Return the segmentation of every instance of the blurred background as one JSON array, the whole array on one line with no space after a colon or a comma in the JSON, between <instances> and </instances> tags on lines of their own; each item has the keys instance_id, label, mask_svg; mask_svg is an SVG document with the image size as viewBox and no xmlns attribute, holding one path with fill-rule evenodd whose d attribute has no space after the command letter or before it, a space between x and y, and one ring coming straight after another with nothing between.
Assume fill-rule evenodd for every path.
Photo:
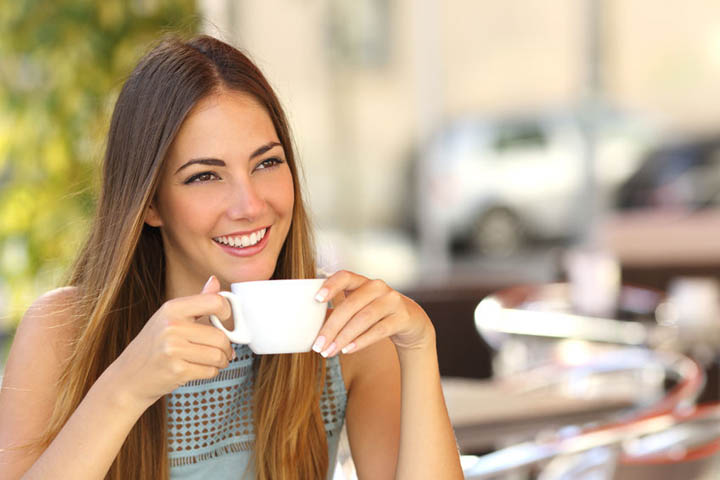
<instances>
[{"instance_id":1,"label":"blurred background","mask_svg":"<svg viewBox=\"0 0 720 480\"><path fill-rule=\"evenodd\" d=\"M248 52L265 73L286 107L304 170L305 190L317 231L320 263L325 270L349 269L380 279L417 300L429 313L437 329L441 372L445 378L486 379L502 371L517 372L519 358L530 359L528 340L500 344L482 336L476 308L489 295L522 285L572 285L571 291L536 291L532 301L551 311L561 299L576 314L634 321L643 312L659 327L658 306L666 327L678 328L687 317L704 326L715 321L720 254L720 105L712 102L720 80L720 3L710 0L506 0L103 0L0 0L0 373L14 327L34 297L59 285L85 233L97 193L98 168L112 106L125 77L150 44L165 32L207 32ZM706 375L700 397L719 400L715 344L697 345L686 336L672 348L700 363ZM617 298L628 284L644 288L646 303L625 308ZM587 358L588 349L572 342L571 356ZM681 299L669 317L666 296ZM707 304L698 315L677 314ZM631 333L614 343L637 343Z\"/></svg>"}]
</instances>

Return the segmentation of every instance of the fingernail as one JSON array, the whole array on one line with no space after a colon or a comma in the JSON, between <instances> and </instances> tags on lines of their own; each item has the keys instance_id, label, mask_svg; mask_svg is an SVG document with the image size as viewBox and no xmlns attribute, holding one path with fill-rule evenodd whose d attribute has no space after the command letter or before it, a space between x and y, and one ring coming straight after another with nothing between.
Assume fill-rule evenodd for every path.
<instances>
[{"instance_id":1,"label":"fingernail","mask_svg":"<svg viewBox=\"0 0 720 480\"><path fill-rule=\"evenodd\" d=\"M341 350L343 354L345 354L351 351L355 348L356 345L353 343L351 343L347 345Z\"/></svg>"},{"instance_id":2,"label":"fingernail","mask_svg":"<svg viewBox=\"0 0 720 480\"><path fill-rule=\"evenodd\" d=\"M237 354L233 348L232 356L232 360L235 360L237 358Z\"/></svg>"},{"instance_id":3,"label":"fingernail","mask_svg":"<svg viewBox=\"0 0 720 480\"><path fill-rule=\"evenodd\" d=\"M321 288L317 293L315 297L315 300L319 302L323 302L325 301L328 294L328 289L326 288Z\"/></svg>"},{"instance_id":4,"label":"fingernail","mask_svg":"<svg viewBox=\"0 0 720 480\"><path fill-rule=\"evenodd\" d=\"M326 340L324 336L318 336L313 346L312 345L312 350L318 353L320 353L323 346Z\"/></svg>"},{"instance_id":5,"label":"fingernail","mask_svg":"<svg viewBox=\"0 0 720 480\"><path fill-rule=\"evenodd\" d=\"M202 290L204 291L210 284L211 283L214 276L215 275L211 275L204 286Z\"/></svg>"},{"instance_id":6,"label":"fingernail","mask_svg":"<svg viewBox=\"0 0 720 480\"><path fill-rule=\"evenodd\" d=\"M322 356L327 358L330 355L335 352L336 347L336 343L334 342L330 344L326 350L321 353Z\"/></svg>"}]
</instances>

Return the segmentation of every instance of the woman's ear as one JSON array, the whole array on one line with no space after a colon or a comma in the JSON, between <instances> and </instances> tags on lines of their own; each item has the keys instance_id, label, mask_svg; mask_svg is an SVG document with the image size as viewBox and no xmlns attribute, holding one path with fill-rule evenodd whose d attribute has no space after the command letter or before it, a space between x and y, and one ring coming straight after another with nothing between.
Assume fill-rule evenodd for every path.
<instances>
[{"instance_id":1,"label":"woman's ear","mask_svg":"<svg viewBox=\"0 0 720 480\"><path fill-rule=\"evenodd\" d=\"M154 227L158 227L162 226L162 220L153 202L148 206L146 211L144 220L147 225Z\"/></svg>"}]
</instances>

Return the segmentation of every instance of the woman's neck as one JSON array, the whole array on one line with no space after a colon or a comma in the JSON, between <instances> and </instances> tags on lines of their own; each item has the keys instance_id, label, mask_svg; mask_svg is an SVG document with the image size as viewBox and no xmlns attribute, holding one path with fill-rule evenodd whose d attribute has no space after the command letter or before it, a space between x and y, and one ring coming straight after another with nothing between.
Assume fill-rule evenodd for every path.
<instances>
[{"instance_id":1,"label":"woman's neck","mask_svg":"<svg viewBox=\"0 0 720 480\"><path fill-rule=\"evenodd\" d=\"M202 278L200 273L189 272L181 266L178 268L177 262L167 259L165 273L165 299L168 300L180 297L195 295L201 293L203 287L208 278Z\"/></svg>"},{"instance_id":2,"label":"woman's neck","mask_svg":"<svg viewBox=\"0 0 720 480\"><path fill-rule=\"evenodd\" d=\"M184 272L181 274L168 267L165 273L165 299L168 300L175 298L200 294L210 275L206 277L199 275L191 275ZM230 285L225 283L219 278L221 286L221 290L230 290Z\"/></svg>"}]
</instances>

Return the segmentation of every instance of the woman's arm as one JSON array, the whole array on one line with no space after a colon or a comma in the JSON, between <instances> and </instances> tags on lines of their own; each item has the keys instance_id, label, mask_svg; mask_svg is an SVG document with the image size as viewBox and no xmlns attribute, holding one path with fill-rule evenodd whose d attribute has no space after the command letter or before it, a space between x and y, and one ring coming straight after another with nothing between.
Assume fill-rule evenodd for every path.
<instances>
[{"instance_id":1,"label":"woman's arm","mask_svg":"<svg viewBox=\"0 0 720 480\"><path fill-rule=\"evenodd\" d=\"M105 477L131 429L149 405L137 402L117 390L111 369L107 369L95 383L52 443L21 478L26 479L70 478L77 479L101 479Z\"/></svg>"},{"instance_id":2,"label":"woman's arm","mask_svg":"<svg viewBox=\"0 0 720 480\"><path fill-rule=\"evenodd\" d=\"M396 479L438 478L459 479L463 478L455 436L450 422L441 387L436 349L434 342L423 348L406 350L398 349L402 379L401 436Z\"/></svg>"},{"instance_id":3,"label":"woman's arm","mask_svg":"<svg viewBox=\"0 0 720 480\"><path fill-rule=\"evenodd\" d=\"M60 375L64 359L69 355L69 344L72 334L69 317L60 305L67 305L75 298L72 287L52 291L42 296L28 309L16 331L4 373L0 395L0 470L10 479L19 478L33 463L39 454L17 447L35 442L48 423L58 391L55 384Z\"/></svg>"},{"instance_id":4,"label":"woman's arm","mask_svg":"<svg viewBox=\"0 0 720 480\"><path fill-rule=\"evenodd\" d=\"M59 389L55 386L68 351L67 344L73 337L68 316L63 310L68 304L68 298L56 293L44 296L29 309L19 328L9 357L0 400L0 459L4 478L46 479L50 478L103 479L134 424L146 409L161 397L183 383L196 378L211 378L227 365L232 354L227 338L216 328L195 323L195 317L214 313L223 318L229 316L229 307L221 296L207 293L166 302L148 321L140 333L97 380L47 449L42 453L13 448L37 440L42 433L53 408ZM216 282L209 287L214 291L220 288Z\"/></svg>"},{"instance_id":5,"label":"woman's arm","mask_svg":"<svg viewBox=\"0 0 720 480\"><path fill-rule=\"evenodd\" d=\"M346 380L348 395L346 411L346 426L354 464L360 479L393 479L397 468L400 437L401 413L401 380L399 363L395 348L389 340L385 339L355 353L341 356L343 376Z\"/></svg>"},{"instance_id":6,"label":"woman's arm","mask_svg":"<svg viewBox=\"0 0 720 480\"><path fill-rule=\"evenodd\" d=\"M341 292L349 293L343 302L332 311L319 335L324 346L317 349L325 356L334 356L346 348L344 363L350 366L351 379L347 411L348 432L354 459L361 478L432 479L463 479L455 438L442 394L435 344L435 332L429 318L416 303L393 290L381 281L371 280L350 272L339 272L324 282L325 298L333 298Z\"/></svg>"}]
</instances>

